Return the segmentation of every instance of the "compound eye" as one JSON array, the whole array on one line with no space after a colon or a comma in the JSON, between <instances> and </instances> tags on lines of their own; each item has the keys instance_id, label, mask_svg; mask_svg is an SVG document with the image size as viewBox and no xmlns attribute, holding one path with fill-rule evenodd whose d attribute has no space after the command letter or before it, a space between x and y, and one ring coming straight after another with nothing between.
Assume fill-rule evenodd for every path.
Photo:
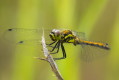
<instances>
[{"instance_id":1,"label":"compound eye","mask_svg":"<svg viewBox=\"0 0 119 80\"><path fill-rule=\"evenodd\" d=\"M55 35L53 36L59 36L60 34L60 30L54 29L53 29L51 33Z\"/></svg>"}]
</instances>

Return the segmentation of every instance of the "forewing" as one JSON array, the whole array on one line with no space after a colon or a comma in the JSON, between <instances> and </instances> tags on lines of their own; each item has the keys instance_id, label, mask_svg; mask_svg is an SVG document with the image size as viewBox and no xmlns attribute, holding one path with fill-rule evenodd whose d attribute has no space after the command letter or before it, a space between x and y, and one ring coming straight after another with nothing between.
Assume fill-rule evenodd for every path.
<instances>
[{"instance_id":1,"label":"forewing","mask_svg":"<svg viewBox=\"0 0 119 80\"><path fill-rule=\"evenodd\" d=\"M3 40L9 43L14 44L31 44L29 45L34 44L32 45L37 44L41 43L40 40L41 42L41 38L43 33L43 29L37 28L39 29L32 29L18 28L10 28L6 30L5 31L2 36ZM50 40L49 35L49 34L51 30L44 30L45 37L48 42Z\"/></svg>"}]
</instances>

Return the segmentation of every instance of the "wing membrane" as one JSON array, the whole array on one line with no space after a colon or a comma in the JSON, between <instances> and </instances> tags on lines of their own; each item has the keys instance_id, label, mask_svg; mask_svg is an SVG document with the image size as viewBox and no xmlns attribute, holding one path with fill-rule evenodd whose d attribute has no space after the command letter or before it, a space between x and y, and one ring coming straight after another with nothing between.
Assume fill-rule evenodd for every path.
<instances>
[{"instance_id":1,"label":"wing membrane","mask_svg":"<svg viewBox=\"0 0 119 80\"><path fill-rule=\"evenodd\" d=\"M98 47L87 45L81 45L82 49L81 47L81 56L80 54L81 59L87 62L90 61L100 58L105 57L103 56L108 55L109 51L110 50L103 49Z\"/></svg>"},{"instance_id":2,"label":"wing membrane","mask_svg":"<svg viewBox=\"0 0 119 80\"><path fill-rule=\"evenodd\" d=\"M86 36L84 32L79 32L73 31L73 34L79 38L79 39L86 40Z\"/></svg>"},{"instance_id":3,"label":"wing membrane","mask_svg":"<svg viewBox=\"0 0 119 80\"><path fill-rule=\"evenodd\" d=\"M39 44L41 40L41 38L43 31L42 29L32 29L18 28L10 28L6 30L5 31L3 34L2 38L6 41L13 44ZM45 34L46 41L47 39L49 41L50 40L49 36L50 30L44 30Z\"/></svg>"}]
</instances>

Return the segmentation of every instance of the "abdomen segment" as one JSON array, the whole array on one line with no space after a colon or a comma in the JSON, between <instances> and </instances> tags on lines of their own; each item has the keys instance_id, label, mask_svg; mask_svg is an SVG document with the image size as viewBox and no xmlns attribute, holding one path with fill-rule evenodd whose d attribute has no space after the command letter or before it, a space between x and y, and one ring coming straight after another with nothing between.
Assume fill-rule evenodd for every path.
<instances>
[{"instance_id":1,"label":"abdomen segment","mask_svg":"<svg viewBox=\"0 0 119 80\"><path fill-rule=\"evenodd\" d=\"M82 44L93 46L105 49L108 49L106 50L110 49L107 43L94 42L90 41L81 41L81 45Z\"/></svg>"}]
</instances>

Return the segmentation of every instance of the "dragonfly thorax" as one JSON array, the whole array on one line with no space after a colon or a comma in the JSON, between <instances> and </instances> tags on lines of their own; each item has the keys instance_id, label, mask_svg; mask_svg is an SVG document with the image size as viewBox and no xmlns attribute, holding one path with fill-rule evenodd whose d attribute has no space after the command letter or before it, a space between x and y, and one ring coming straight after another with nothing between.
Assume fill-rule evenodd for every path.
<instances>
[{"instance_id":1,"label":"dragonfly thorax","mask_svg":"<svg viewBox=\"0 0 119 80\"><path fill-rule=\"evenodd\" d=\"M73 34L71 30L61 30L53 29L50 34L51 35L49 35L52 40L55 41L59 41L59 40L64 43L74 43L75 41L76 36Z\"/></svg>"}]
</instances>

